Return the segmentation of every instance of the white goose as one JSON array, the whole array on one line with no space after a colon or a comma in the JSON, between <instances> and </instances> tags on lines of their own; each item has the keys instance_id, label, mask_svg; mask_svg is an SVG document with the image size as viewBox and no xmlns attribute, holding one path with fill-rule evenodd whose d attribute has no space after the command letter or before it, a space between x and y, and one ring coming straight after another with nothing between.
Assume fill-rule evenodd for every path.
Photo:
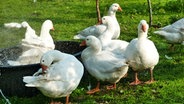
<instances>
[{"instance_id":1,"label":"white goose","mask_svg":"<svg viewBox=\"0 0 184 104\"><path fill-rule=\"evenodd\" d=\"M91 26L87 28L86 28L83 30L79 32L80 33L76 35L75 34L74 39L86 39L84 38L90 35L93 35L97 37L99 36L105 31L106 27L107 26L101 25L93 25L95 26ZM122 11L121 6L120 8L119 4L115 3L113 3L110 7L108 11L108 16L111 16L113 18L114 22L113 21L114 25L115 26L116 26L114 34L113 32L113 37L111 38L116 39L119 37L120 33L120 27L118 22L116 18L116 11Z\"/></svg>"},{"instance_id":2,"label":"white goose","mask_svg":"<svg viewBox=\"0 0 184 104\"><path fill-rule=\"evenodd\" d=\"M135 81L129 84L132 85L136 85L141 83L141 81L139 81L137 74L138 72L143 70L145 69L149 69L150 71L150 73L151 79L145 83L152 83L154 81L153 76L153 71L155 64L156 66L159 60L159 55L157 50L153 42L147 38L147 34L149 26L145 20L141 20L138 26L138 38L132 40L127 47L125 51L125 56L127 59L129 65L133 70L135 73Z\"/></svg>"},{"instance_id":3,"label":"white goose","mask_svg":"<svg viewBox=\"0 0 184 104\"><path fill-rule=\"evenodd\" d=\"M113 39L112 41L113 33L117 31L115 31L116 27L114 25L113 20L111 16L105 16L103 17L102 18L102 23L107 27L105 31L98 37L100 40L102 44L103 49L106 50L113 51L114 53L121 54L125 51L126 48L129 43L125 41L121 40Z\"/></svg>"},{"instance_id":4,"label":"white goose","mask_svg":"<svg viewBox=\"0 0 184 104\"><path fill-rule=\"evenodd\" d=\"M153 33L158 34L162 36L170 43L171 43L170 49L171 47L172 49L175 43L179 43L183 44L184 42L184 18L181 19L170 25L164 26L166 27L161 28Z\"/></svg>"},{"instance_id":5,"label":"white goose","mask_svg":"<svg viewBox=\"0 0 184 104\"><path fill-rule=\"evenodd\" d=\"M66 97L66 104L68 104L69 100L69 95L76 89L79 84L84 72L84 68L81 62L76 58L72 55L60 52L61 51L55 50L51 50L45 53L44 53L40 61L42 68L32 76L27 76L23 77L23 82L25 82L27 87L35 87L39 89L44 95L49 97L54 98Z\"/></svg>"},{"instance_id":6,"label":"white goose","mask_svg":"<svg viewBox=\"0 0 184 104\"><path fill-rule=\"evenodd\" d=\"M88 47L82 51L81 57L84 65L88 72L94 77L98 80L98 82L97 87L87 92L88 94L92 94L101 90L98 88L100 87L100 83L99 81L103 81L107 81L113 84L112 86L108 86L107 89L115 89L116 87L116 83L123 77L124 77L128 70L128 66L125 62L125 58L121 56L116 55L110 51L102 50L101 41L100 43L99 39L94 36L90 36L86 37L86 40L85 40Z\"/></svg>"}]
</instances>

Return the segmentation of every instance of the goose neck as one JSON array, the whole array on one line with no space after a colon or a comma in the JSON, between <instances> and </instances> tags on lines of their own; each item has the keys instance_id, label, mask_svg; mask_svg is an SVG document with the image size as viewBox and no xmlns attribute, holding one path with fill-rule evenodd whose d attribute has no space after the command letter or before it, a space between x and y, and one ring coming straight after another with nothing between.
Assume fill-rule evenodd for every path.
<instances>
[{"instance_id":1,"label":"goose neck","mask_svg":"<svg viewBox=\"0 0 184 104\"><path fill-rule=\"evenodd\" d=\"M139 40L140 39L147 38L147 32L140 32L138 35Z\"/></svg>"},{"instance_id":2,"label":"goose neck","mask_svg":"<svg viewBox=\"0 0 184 104\"><path fill-rule=\"evenodd\" d=\"M109 10L108 12L108 16L115 17L116 16L116 12Z\"/></svg>"},{"instance_id":3,"label":"goose neck","mask_svg":"<svg viewBox=\"0 0 184 104\"><path fill-rule=\"evenodd\" d=\"M93 52L96 53L100 52L102 49L102 48L101 44L93 44L95 45L91 45L90 47Z\"/></svg>"},{"instance_id":4,"label":"goose neck","mask_svg":"<svg viewBox=\"0 0 184 104\"><path fill-rule=\"evenodd\" d=\"M50 35L49 30L50 29L46 29L42 28L40 33L40 37L43 38L46 36Z\"/></svg>"}]
</instances>

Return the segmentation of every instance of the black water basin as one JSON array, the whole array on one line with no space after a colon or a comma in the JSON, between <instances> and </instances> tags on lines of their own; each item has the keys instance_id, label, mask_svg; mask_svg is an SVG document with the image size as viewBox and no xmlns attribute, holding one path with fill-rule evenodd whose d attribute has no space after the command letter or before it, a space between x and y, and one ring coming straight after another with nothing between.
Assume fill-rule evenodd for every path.
<instances>
[{"instance_id":1,"label":"black water basin","mask_svg":"<svg viewBox=\"0 0 184 104\"><path fill-rule=\"evenodd\" d=\"M26 65L14 66L10 66L7 64L7 60L9 59L14 60L22 53L22 49L18 46L8 48L0 49L0 84L0 88L5 96L13 96L26 97L30 97L35 95L39 93L39 91L35 88L33 88L25 87L25 83L23 83L22 78L23 80L23 76L29 76L34 74L40 67L39 63L32 64ZM55 49L66 53L72 54L78 58L80 61L80 54L85 47L80 47L78 42L70 41L59 41L55 42Z\"/></svg>"}]
</instances>

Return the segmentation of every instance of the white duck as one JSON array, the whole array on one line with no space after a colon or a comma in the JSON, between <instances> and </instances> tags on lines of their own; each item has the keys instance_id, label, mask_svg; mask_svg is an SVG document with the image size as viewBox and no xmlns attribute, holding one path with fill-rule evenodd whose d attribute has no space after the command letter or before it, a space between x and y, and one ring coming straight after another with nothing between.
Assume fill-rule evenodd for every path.
<instances>
[{"instance_id":1,"label":"white duck","mask_svg":"<svg viewBox=\"0 0 184 104\"><path fill-rule=\"evenodd\" d=\"M84 38L90 35L93 35L97 37L99 36L105 31L106 27L106 25L105 27L102 23L102 25L96 25L88 27L83 30L79 32L80 33L76 35L75 34L74 39L86 39ZM120 33L120 27L118 22L116 18L116 11L122 11L121 6L120 8L119 4L115 3L113 3L110 7L108 11L108 16L111 16L113 18L114 22L113 21L114 25L115 26L116 26L114 34L113 32L113 37L111 38L116 39L119 37Z\"/></svg>"},{"instance_id":2,"label":"white duck","mask_svg":"<svg viewBox=\"0 0 184 104\"><path fill-rule=\"evenodd\" d=\"M121 40L113 39L112 41L113 34L115 31L116 27L114 25L113 20L111 16L106 16L102 17L102 23L107 27L105 31L98 37L100 40L102 44L103 49L106 50L112 51L118 54L122 54L124 52L126 48L129 43L125 41Z\"/></svg>"},{"instance_id":3,"label":"white duck","mask_svg":"<svg viewBox=\"0 0 184 104\"><path fill-rule=\"evenodd\" d=\"M103 81L107 81L113 84L112 86L108 86L107 89L115 89L116 87L116 83L123 77L124 77L128 70L128 66L125 62L125 58L121 56L116 55L110 51L102 50L101 41L100 43L99 39L94 36L87 36L85 40L88 47L82 51L81 57L84 65L88 72L94 77L98 80L98 82L97 87L87 92L88 94L92 94L101 90L98 88L100 87L100 83L99 81Z\"/></svg>"},{"instance_id":4,"label":"white duck","mask_svg":"<svg viewBox=\"0 0 184 104\"><path fill-rule=\"evenodd\" d=\"M184 42L184 18L181 19L170 25L164 26L166 27L161 28L153 33L158 34L162 36L170 43L171 43L170 49L173 48L173 47L175 43L179 43L183 44Z\"/></svg>"},{"instance_id":5,"label":"white duck","mask_svg":"<svg viewBox=\"0 0 184 104\"><path fill-rule=\"evenodd\" d=\"M44 95L49 97L54 98L66 97L66 104L68 104L69 100L69 95L76 89L79 84L84 72L84 68L81 62L76 58L72 55L60 52L61 51L55 50L51 50L45 53L44 53L40 61L42 68L32 76L27 76L23 77L23 82L25 82L27 87L35 87L39 89Z\"/></svg>"},{"instance_id":6,"label":"white duck","mask_svg":"<svg viewBox=\"0 0 184 104\"><path fill-rule=\"evenodd\" d=\"M138 38L132 40L127 47L125 51L125 56L127 59L129 65L133 70L135 73L135 81L129 84L132 85L136 85L141 83L138 78L138 72L143 70L145 69L149 69L150 71L150 73L151 79L145 83L152 83L154 81L153 76L153 71L155 64L156 66L159 60L159 55L157 50L153 42L147 38L148 29L149 27L146 21L145 20L141 20L138 26Z\"/></svg>"}]
</instances>

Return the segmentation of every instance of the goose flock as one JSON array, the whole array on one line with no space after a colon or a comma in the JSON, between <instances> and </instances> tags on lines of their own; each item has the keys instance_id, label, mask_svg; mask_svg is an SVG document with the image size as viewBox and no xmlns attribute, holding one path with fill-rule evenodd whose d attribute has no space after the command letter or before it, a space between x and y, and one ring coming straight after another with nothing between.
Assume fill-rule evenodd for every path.
<instances>
[{"instance_id":1,"label":"goose flock","mask_svg":"<svg viewBox=\"0 0 184 104\"><path fill-rule=\"evenodd\" d=\"M36 73L31 76L23 76L23 82L25 82L27 87L35 87L39 89L44 95L49 97L54 98L66 97L66 104L70 103L69 102L69 95L76 89L80 82L82 78L85 69L92 76L96 79L97 83L96 87L88 91L87 90L87 94L93 94L100 91L100 82L103 81L107 82L112 85L106 86L107 90L116 89L116 85L122 78L126 77L129 69L132 69L134 73L134 81L129 84L132 85L138 85L142 83L146 84L150 84L154 82L153 73L154 67L158 64L159 60L159 54L155 45L153 41L148 38L148 32L149 26L145 20L140 20L137 27L137 38L133 39L129 42L122 40L118 39L120 35L120 27L116 17L116 12L122 10L119 4L113 3L109 8L108 15L101 18L101 23L99 24L88 27L83 30L78 32L73 38L83 40L83 42L79 45L87 47L81 52L81 62L72 55L58 51L59 50L54 50L55 46L52 38L49 31L53 29L53 25L51 20L47 20L43 23L41 31L40 36L36 35L34 30L30 26L27 22L22 22L21 25L15 23L9 24L5 24L6 27L23 27L27 29L25 35L25 37L22 41L22 46L30 48L22 54L17 62L21 65L21 57L32 57L40 52L39 62L41 67ZM161 28L153 33L163 36L172 44L179 43L184 44L184 18L176 22L171 25ZM139 80L138 73L147 69L150 73L150 80L144 82ZM45 50L41 52L41 50Z\"/></svg>"}]
</instances>

